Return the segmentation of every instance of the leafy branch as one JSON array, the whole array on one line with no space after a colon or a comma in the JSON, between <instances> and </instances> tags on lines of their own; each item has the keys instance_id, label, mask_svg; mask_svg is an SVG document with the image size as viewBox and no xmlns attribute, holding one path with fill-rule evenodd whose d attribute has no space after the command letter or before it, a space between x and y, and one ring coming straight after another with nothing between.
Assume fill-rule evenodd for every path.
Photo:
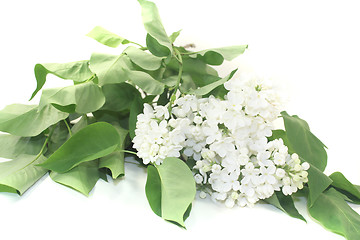
<instances>
[{"instance_id":1,"label":"leafy branch","mask_svg":"<svg viewBox=\"0 0 360 240\"><path fill-rule=\"evenodd\" d=\"M104 173L108 174L114 179L122 177L125 173L125 154L137 155L133 148L131 140L135 137L136 124L145 104L155 102L159 105L168 106L170 112L179 94L192 94L205 97L212 95L217 98L224 98L226 91L224 84L234 76L237 69L222 78L213 66L218 66L237 57L245 52L249 45L242 45L193 51L174 45L180 31L168 35L161 21L156 5L150 1L138 0L142 10L142 17L146 33L146 46L129 40L98 26L86 35L102 44L114 48L122 45L126 47L121 54L93 53L89 59L67 63L52 63L36 64L34 70L36 82L36 87L30 99L41 93L39 105L12 104L0 111L0 131L7 133L0 136L0 156L11 160L0 164L0 191L22 194L50 170L50 177L56 182L74 189L87 196L100 178L104 178ZM269 140L282 139L290 153L297 153L302 161L311 165L308 174L308 181L302 192L307 198L309 213L328 229L342 235L351 240L360 239L360 216L350 208L347 202L360 204L360 187L353 184L342 174L337 172L329 176L323 174L327 164L326 146L310 131L309 125L301 118L282 112L285 129L275 130ZM155 214L184 228L184 221L189 215L196 191L196 186L191 168L179 158L169 158L160 166L146 165L148 177L145 189L150 206ZM281 192L277 192L265 201L294 217L305 220L294 205L294 196L285 196ZM74 85L60 88L42 89L47 80L48 73L61 79L72 81Z\"/></svg>"}]
</instances>

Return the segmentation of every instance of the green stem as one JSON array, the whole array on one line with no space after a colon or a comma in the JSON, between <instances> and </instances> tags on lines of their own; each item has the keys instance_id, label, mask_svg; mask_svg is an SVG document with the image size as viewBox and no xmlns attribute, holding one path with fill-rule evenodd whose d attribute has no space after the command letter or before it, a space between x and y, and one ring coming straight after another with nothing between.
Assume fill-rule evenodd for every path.
<instances>
[{"instance_id":1,"label":"green stem","mask_svg":"<svg viewBox=\"0 0 360 240\"><path fill-rule=\"evenodd\" d=\"M49 141L55 130L56 126L54 126L54 127L50 132L43 145L39 153L36 155L35 159L22 168L23 169L27 167L40 158L42 154L43 154L48 142L49 142Z\"/></svg>"},{"instance_id":2,"label":"green stem","mask_svg":"<svg viewBox=\"0 0 360 240\"><path fill-rule=\"evenodd\" d=\"M86 83L93 80L96 76L96 74L93 74L92 76L82 83Z\"/></svg>"},{"instance_id":3,"label":"green stem","mask_svg":"<svg viewBox=\"0 0 360 240\"><path fill-rule=\"evenodd\" d=\"M146 51L147 48L138 43L130 41L129 42L138 46L143 50L145 49Z\"/></svg>"},{"instance_id":4,"label":"green stem","mask_svg":"<svg viewBox=\"0 0 360 240\"><path fill-rule=\"evenodd\" d=\"M174 51L176 55L176 59L178 60L179 64L179 71L176 86L175 85L174 90L170 98L169 112L171 113L172 106L174 103L176 99L176 95L177 91L178 91L182 76L183 70L183 62L181 54L175 47L174 50Z\"/></svg>"},{"instance_id":5,"label":"green stem","mask_svg":"<svg viewBox=\"0 0 360 240\"><path fill-rule=\"evenodd\" d=\"M72 132L68 123L65 118L64 120L63 120L68 130L70 137L72 137Z\"/></svg>"},{"instance_id":6,"label":"green stem","mask_svg":"<svg viewBox=\"0 0 360 240\"><path fill-rule=\"evenodd\" d=\"M56 128L56 126L54 126L54 127L50 132L43 145L40 151L33 161L30 163L29 164L33 163L35 161L44 153L45 147L46 147L48 143Z\"/></svg>"},{"instance_id":7,"label":"green stem","mask_svg":"<svg viewBox=\"0 0 360 240\"><path fill-rule=\"evenodd\" d=\"M138 154L132 151L126 150L117 150L120 152L129 153L135 155L136 155Z\"/></svg>"}]
</instances>

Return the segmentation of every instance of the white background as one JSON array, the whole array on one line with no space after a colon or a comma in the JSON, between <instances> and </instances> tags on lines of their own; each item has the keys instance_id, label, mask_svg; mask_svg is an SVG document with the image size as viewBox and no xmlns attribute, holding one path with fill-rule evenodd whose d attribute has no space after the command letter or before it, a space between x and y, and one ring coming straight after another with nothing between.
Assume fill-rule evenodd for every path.
<instances>
[{"instance_id":1,"label":"white background","mask_svg":"<svg viewBox=\"0 0 360 240\"><path fill-rule=\"evenodd\" d=\"M309 123L312 131L327 145L329 158L326 173L341 171L352 182L360 184L359 128L360 46L359 26L360 18L356 1L254 1L224 0L220 1L180 0L155 0L168 33L183 29L177 44L196 43L197 49L242 44L250 44L245 54L220 69L224 75L236 67L243 69L253 68L259 73L268 76L285 89L284 94L290 99L285 109L291 114L297 114ZM51 181L48 177L43 179L21 197L5 193L0 193L0 239L122 239L127 238L186 239L200 238L263 239L344 239L340 236L327 231L309 217L302 201L296 203L309 224L289 217L271 206L259 205L252 209L244 208L227 209L208 200L195 200L190 218L186 222L186 231L164 221L151 212L144 193L146 172L134 165L127 164L126 176L114 182L99 181L88 198ZM0 1L0 109L11 103L26 103L36 86L33 70L35 63L66 62L89 59L91 52L121 53L121 49L112 49L102 46L84 35L98 24L133 41L145 44L145 31L142 25L139 5L135 0L71 1L24 1ZM62 86L71 82L49 78L45 87ZM360 212L360 207L354 206L355 211Z\"/></svg>"}]
</instances>

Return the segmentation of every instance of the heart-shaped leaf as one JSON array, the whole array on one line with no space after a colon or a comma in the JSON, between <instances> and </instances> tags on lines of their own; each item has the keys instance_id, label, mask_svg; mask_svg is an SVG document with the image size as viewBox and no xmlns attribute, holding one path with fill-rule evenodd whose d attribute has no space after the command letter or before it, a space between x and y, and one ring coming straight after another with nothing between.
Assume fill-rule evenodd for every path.
<instances>
[{"instance_id":1,"label":"heart-shaped leaf","mask_svg":"<svg viewBox=\"0 0 360 240\"><path fill-rule=\"evenodd\" d=\"M116 48L117 47L121 44L126 44L130 43L130 41L119 36L107 30L100 26L97 26L91 30L87 35L87 36L92 38L99 42L100 43L110 47Z\"/></svg>"},{"instance_id":2,"label":"heart-shaped leaf","mask_svg":"<svg viewBox=\"0 0 360 240\"><path fill-rule=\"evenodd\" d=\"M245 52L245 51L248 47L248 45L240 45L236 46L233 46L218 48L209 49L196 52L190 54L190 56L194 57L198 56L201 60L210 65L220 65L223 63L224 59L230 61L234 59Z\"/></svg>"},{"instance_id":3,"label":"heart-shaped leaf","mask_svg":"<svg viewBox=\"0 0 360 240\"><path fill-rule=\"evenodd\" d=\"M46 174L47 170L41 167L37 166L37 164L41 163L47 159L42 155L37 156L35 155L28 155L24 154L18 156L14 159L10 161L0 163L0 192L11 192L15 193L17 192L21 195L28 189L44 175Z\"/></svg>"},{"instance_id":4,"label":"heart-shaped leaf","mask_svg":"<svg viewBox=\"0 0 360 240\"><path fill-rule=\"evenodd\" d=\"M61 110L69 113L74 112L81 114L89 113L95 111L99 109L104 105L105 101L105 97L100 87L92 82L88 82L80 84L74 85L61 88L56 88L43 90L39 105L40 110L49 104L53 104L57 108Z\"/></svg>"},{"instance_id":5,"label":"heart-shaped leaf","mask_svg":"<svg viewBox=\"0 0 360 240\"><path fill-rule=\"evenodd\" d=\"M360 190L357 186L352 184L349 180L347 180L343 174L339 172L335 172L329 176L332 181L333 181L331 185L338 191L343 194L347 196L350 201L354 203L360 204Z\"/></svg>"},{"instance_id":6,"label":"heart-shaped leaf","mask_svg":"<svg viewBox=\"0 0 360 240\"><path fill-rule=\"evenodd\" d=\"M142 10L142 17L144 26L148 34L147 37L147 45L150 51L156 56L162 57L172 55L172 44L164 28L160 18L158 10L155 4L152 2L144 0L138 0L141 6Z\"/></svg>"},{"instance_id":7,"label":"heart-shaped leaf","mask_svg":"<svg viewBox=\"0 0 360 240\"><path fill-rule=\"evenodd\" d=\"M28 137L38 135L50 126L68 117L69 114L60 111L51 105L45 105L42 109L38 109L38 106L32 105L14 104L6 107L0 111L0 131L6 132L12 134L12 135Z\"/></svg>"},{"instance_id":8,"label":"heart-shaped leaf","mask_svg":"<svg viewBox=\"0 0 360 240\"><path fill-rule=\"evenodd\" d=\"M35 137L22 137L5 134L0 134L0 157L8 159L13 159L23 154L30 155L37 155L40 151L44 143L45 139L46 138L42 135Z\"/></svg>"},{"instance_id":9,"label":"heart-shaped leaf","mask_svg":"<svg viewBox=\"0 0 360 240\"><path fill-rule=\"evenodd\" d=\"M294 151L301 157L306 161L310 163L321 171L325 170L327 163L327 154L325 148L326 147L315 135L311 133L308 124L304 120L295 115L291 116L286 112L282 112L281 114L283 118L288 139Z\"/></svg>"},{"instance_id":10,"label":"heart-shaped leaf","mask_svg":"<svg viewBox=\"0 0 360 240\"><path fill-rule=\"evenodd\" d=\"M141 96L139 91L133 86L127 83L121 83L117 84L108 84L103 86L102 89L104 95L106 100L105 104L101 107L101 110L107 110L111 111L118 112L130 109L132 102L135 98L140 98Z\"/></svg>"},{"instance_id":11,"label":"heart-shaped leaf","mask_svg":"<svg viewBox=\"0 0 360 240\"><path fill-rule=\"evenodd\" d=\"M190 58L186 56L184 56L182 60L183 62L183 72L186 73L190 73L191 75L195 74L200 76L205 75L209 75L218 76L218 74L216 70L202 61L198 59L194 58ZM168 68L176 71L177 73L179 70L179 65L177 60L173 58L167 65Z\"/></svg>"},{"instance_id":12,"label":"heart-shaped leaf","mask_svg":"<svg viewBox=\"0 0 360 240\"><path fill-rule=\"evenodd\" d=\"M309 206L312 206L320 195L329 187L332 182L332 180L321 171L311 164L310 163L310 167L308 170L308 181L309 193L308 198Z\"/></svg>"},{"instance_id":13,"label":"heart-shaped leaf","mask_svg":"<svg viewBox=\"0 0 360 240\"><path fill-rule=\"evenodd\" d=\"M154 71L160 68L162 62L162 58L158 57L143 51L138 48L134 47L129 47L124 50L124 53L128 55L131 61L143 69L147 70Z\"/></svg>"},{"instance_id":14,"label":"heart-shaped leaf","mask_svg":"<svg viewBox=\"0 0 360 240\"><path fill-rule=\"evenodd\" d=\"M344 200L341 194L331 187L329 190L321 194L312 206L308 208L310 215L322 224L326 228L335 233L339 234L343 236L349 240L356 240L360 239L360 215L351 208Z\"/></svg>"},{"instance_id":15,"label":"heart-shaped leaf","mask_svg":"<svg viewBox=\"0 0 360 240\"><path fill-rule=\"evenodd\" d=\"M96 183L99 179L100 173L99 175L99 170L98 161L97 160L93 161L87 162L82 163L68 171L64 173L51 172L50 175L51 179L56 182L71 188L87 196L88 196L90 191L92 190Z\"/></svg>"},{"instance_id":16,"label":"heart-shaped leaf","mask_svg":"<svg viewBox=\"0 0 360 240\"><path fill-rule=\"evenodd\" d=\"M31 100L43 86L45 84L47 75L52 74L60 78L72 80L76 82L82 82L86 80L91 78L93 75L89 68L89 60L81 61L66 63L56 63L36 64L34 70L37 83L37 87L30 99Z\"/></svg>"},{"instance_id":17,"label":"heart-shaped leaf","mask_svg":"<svg viewBox=\"0 0 360 240\"><path fill-rule=\"evenodd\" d=\"M275 192L270 198L264 199L264 201L275 206L276 207L286 213L290 216L296 218L297 218L306 222L305 218L299 213L294 204L294 202L292 196L285 196L282 192L276 191Z\"/></svg>"},{"instance_id":18,"label":"heart-shaped leaf","mask_svg":"<svg viewBox=\"0 0 360 240\"><path fill-rule=\"evenodd\" d=\"M173 43L174 43L177 38L180 34L182 30L178 30L180 31L173 32L169 37L169 38L172 44Z\"/></svg>"},{"instance_id":19,"label":"heart-shaped leaf","mask_svg":"<svg viewBox=\"0 0 360 240\"><path fill-rule=\"evenodd\" d=\"M155 95L159 95L164 91L165 85L159 81L155 80L152 76L145 72L141 71L133 71L125 69L122 70L127 73L126 74L129 80L135 84L147 93L150 94Z\"/></svg>"},{"instance_id":20,"label":"heart-shaped leaf","mask_svg":"<svg viewBox=\"0 0 360 240\"><path fill-rule=\"evenodd\" d=\"M194 90L190 90L189 93L190 94L200 95L200 96L208 94L210 92L217 87L223 84L233 77L233 76L237 70L238 69L234 69L230 74L223 78L219 80L202 87L198 88Z\"/></svg>"},{"instance_id":21,"label":"heart-shaped leaf","mask_svg":"<svg viewBox=\"0 0 360 240\"><path fill-rule=\"evenodd\" d=\"M99 168L108 168L111 172L112 178L115 179L125 174L124 167L124 152L121 151L125 149L124 148L125 140L128 134L128 131L116 125L114 126L118 132L120 137L119 146L120 151L116 151L100 159L99 166Z\"/></svg>"},{"instance_id":22,"label":"heart-shaped leaf","mask_svg":"<svg viewBox=\"0 0 360 240\"><path fill-rule=\"evenodd\" d=\"M191 171L183 161L177 158L166 158L161 165L155 167L151 165L148 168L148 176L145 190L150 205L154 212L165 220L172 221L184 227L184 216L195 197L196 191L196 185Z\"/></svg>"},{"instance_id":23,"label":"heart-shaped leaf","mask_svg":"<svg viewBox=\"0 0 360 240\"><path fill-rule=\"evenodd\" d=\"M63 173L68 171L81 163L97 159L113 153L120 143L120 137L116 129L110 124L103 122L99 122L87 126L76 133L70 138L42 164L40 166L56 172Z\"/></svg>"},{"instance_id":24,"label":"heart-shaped leaf","mask_svg":"<svg viewBox=\"0 0 360 240\"><path fill-rule=\"evenodd\" d=\"M103 86L104 84L118 83L125 82L127 79L125 74L122 68L131 68L131 64L132 64L130 60L127 56L123 54L119 55L113 55L101 53L92 53L90 60L90 64L89 66L92 72L96 73L99 81L99 85Z\"/></svg>"},{"instance_id":25,"label":"heart-shaped leaf","mask_svg":"<svg viewBox=\"0 0 360 240\"><path fill-rule=\"evenodd\" d=\"M46 157L48 157L52 154L60 147L65 143L70 136L69 137L69 132L67 127L65 123L67 120L61 121L55 125L53 130L52 131L51 139L50 137L47 144L47 150L45 154Z\"/></svg>"}]
</instances>

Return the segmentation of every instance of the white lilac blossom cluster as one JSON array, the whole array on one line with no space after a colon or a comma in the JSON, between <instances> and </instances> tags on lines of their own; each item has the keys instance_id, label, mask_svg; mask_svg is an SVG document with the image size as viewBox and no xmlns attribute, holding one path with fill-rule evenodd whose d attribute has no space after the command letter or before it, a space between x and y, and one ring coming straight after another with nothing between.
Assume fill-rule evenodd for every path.
<instances>
[{"instance_id":1,"label":"white lilac blossom cluster","mask_svg":"<svg viewBox=\"0 0 360 240\"><path fill-rule=\"evenodd\" d=\"M228 91L223 100L211 96L207 98L199 98L193 95L186 95L177 99L170 113L167 106L152 106L148 104L144 104L144 113L139 115L136 127L133 143L144 163L161 164L166 157L181 157L186 161L195 160L195 166L193 167L194 177L200 191L200 197L204 198L208 194L215 200L224 202L227 207L232 207L236 204L240 206L251 206L261 199L266 199L273 195L274 191L282 191L284 195L289 195L302 188L304 183L308 181L307 177L308 163L302 163L296 153L290 155L282 139L268 140L272 133L274 120L280 115L278 98L274 91L256 78L247 75L243 75L238 78L230 80L223 85Z\"/></svg>"}]
</instances>

